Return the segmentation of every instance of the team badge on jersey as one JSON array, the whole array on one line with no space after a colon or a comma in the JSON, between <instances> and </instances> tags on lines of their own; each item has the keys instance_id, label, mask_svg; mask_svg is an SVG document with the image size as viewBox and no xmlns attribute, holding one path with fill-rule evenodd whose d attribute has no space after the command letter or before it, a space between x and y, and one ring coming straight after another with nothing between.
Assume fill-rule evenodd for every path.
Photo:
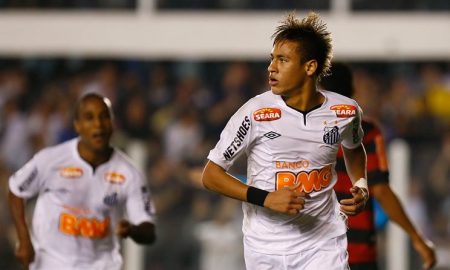
<instances>
[{"instance_id":1,"label":"team badge on jersey","mask_svg":"<svg viewBox=\"0 0 450 270\"><path fill-rule=\"evenodd\" d=\"M278 108L263 108L259 109L253 113L253 117L255 121L272 121L277 120L281 118L281 110Z\"/></svg>"},{"instance_id":2,"label":"team badge on jersey","mask_svg":"<svg viewBox=\"0 0 450 270\"><path fill-rule=\"evenodd\" d=\"M342 118L346 118L351 117L356 115L356 106L352 105L344 104L337 104L339 105L334 105L330 107L330 111L331 110L335 111L337 117Z\"/></svg>"},{"instance_id":3,"label":"team badge on jersey","mask_svg":"<svg viewBox=\"0 0 450 270\"><path fill-rule=\"evenodd\" d=\"M67 167L60 170L60 176L64 177L65 178L70 178L74 179L75 178L79 178L83 175L83 171L81 168L75 167Z\"/></svg>"},{"instance_id":4,"label":"team badge on jersey","mask_svg":"<svg viewBox=\"0 0 450 270\"><path fill-rule=\"evenodd\" d=\"M338 141L340 137L339 130L340 129L336 126L332 127L325 127L324 129L323 142L327 144L332 145L338 142Z\"/></svg>"},{"instance_id":5,"label":"team badge on jersey","mask_svg":"<svg viewBox=\"0 0 450 270\"><path fill-rule=\"evenodd\" d=\"M105 177L106 181L115 184L122 184L125 180L125 176L123 174L116 172L107 172L106 174L105 172Z\"/></svg>"}]
</instances>

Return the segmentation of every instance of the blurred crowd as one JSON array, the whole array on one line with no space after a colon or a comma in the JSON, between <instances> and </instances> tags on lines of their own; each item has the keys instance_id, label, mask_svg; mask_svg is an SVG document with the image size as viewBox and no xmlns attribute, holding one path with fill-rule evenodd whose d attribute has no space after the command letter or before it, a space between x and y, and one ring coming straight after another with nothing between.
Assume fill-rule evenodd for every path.
<instances>
[{"instance_id":1,"label":"blurred crowd","mask_svg":"<svg viewBox=\"0 0 450 270\"><path fill-rule=\"evenodd\" d=\"M18 269L13 254L15 237L6 204L7 182L9 175L19 168L35 153L44 147L59 143L75 136L72 126L72 110L75 100L85 92L94 91L108 96L112 101L115 112L116 131L113 142L126 152L129 145L137 142L145 148L145 169L158 214L157 228L158 240L154 246L146 248L146 269L164 270L183 269L243 269L240 203L203 190L199 178L208 153L218 139L220 132L233 112L251 97L268 89L266 62L231 61L227 62L161 61L54 59L0 60L0 202L0 269ZM450 63L364 63L350 63L355 73L356 98L366 114L380 122L388 142L398 138L406 140L411 148L410 198L406 205L407 210L421 230L438 245L445 246L450 240ZM236 164L231 173L245 180L245 159Z\"/></svg>"}]
</instances>

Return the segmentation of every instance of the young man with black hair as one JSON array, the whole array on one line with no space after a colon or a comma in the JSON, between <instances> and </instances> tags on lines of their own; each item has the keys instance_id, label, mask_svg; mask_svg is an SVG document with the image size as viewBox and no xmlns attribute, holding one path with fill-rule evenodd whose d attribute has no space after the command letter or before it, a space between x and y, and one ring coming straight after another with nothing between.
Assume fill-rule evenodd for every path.
<instances>
[{"instance_id":1,"label":"young man with black hair","mask_svg":"<svg viewBox=\"0 0 450 270\"><path fill-rule=\"evenodd\" d=\"M209 154L202 178L205 187L229 197L243 201L244 220L243 224L245 261L247 269L263 270L268 269L348 269L345 215L355 215L363 209L368 198L368 189L366 180L366 155L362 144L361 111L355 101L335 93L317 89L317 81L328 72L332 55L331 35L317 14L311 13L299 20L291 12L276 29L268 72L271 90L252 98L233 115L224 129L216 146ZM353 186L349 189L353 197L338 203L333 188L337 179L334 169L337 151L342 143ZM235 160L245 151L248 161L247 186L226 172Z\"/></svg>"}]
</instances>

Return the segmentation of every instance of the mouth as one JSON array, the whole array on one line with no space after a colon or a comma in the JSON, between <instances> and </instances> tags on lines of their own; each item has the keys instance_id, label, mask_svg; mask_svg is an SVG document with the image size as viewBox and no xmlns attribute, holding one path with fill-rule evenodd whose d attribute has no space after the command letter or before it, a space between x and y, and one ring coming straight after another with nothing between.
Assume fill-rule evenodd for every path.
<instances>
[{"instance_id":1,"label":"mouth","mask_svg":"<svg viewBox=\"0 0 450 270\"><path fill-rule=\"evenodd\" d=\"M108 140L108 134L105 132L96 132L92 134L92 136L93 140L99 142L103 142Z\"/></svg>"},{"instance_id":2,"label":"mouth","mask_svg":"<svg viewBox=\"0 0 450 270\"><path fill-rule=\"evenodd\" d=\"M268 81L270 86L276 86L278 84L278 80L277 80L273 78L270 78L269 76L269 81Z\"/></svg>"}]
</instances>

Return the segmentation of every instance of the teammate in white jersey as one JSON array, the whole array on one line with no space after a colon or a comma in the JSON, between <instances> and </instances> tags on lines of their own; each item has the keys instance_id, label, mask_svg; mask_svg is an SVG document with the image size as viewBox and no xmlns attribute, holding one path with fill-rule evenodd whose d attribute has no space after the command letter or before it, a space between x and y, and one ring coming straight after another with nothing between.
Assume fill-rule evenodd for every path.
<instances>
[{"instance_id":1,"label":"teammate in white jersey","mask_svg":"<svg viewBox=\"0 0 450 270\"><path fill-rule=\"evenodd\" d=\"M46 148L39 152L23 167L9 179L9 201L19 240L16 255L26 269L64 270L99 269L121 269L122 260L119 250L119 238L130 237L137 243L148 244L155 240L154 225L154 210L144 176L135 167L124 153L110 146L110 139L113 131L112 114L109 100L96 94L87 94L81 98L76 107L74 125L79 137L53 147ZM25 200L37 196L37 200L33 216L31 235L24 217L24 208ZM128 220L122 219L125 211Z\"/></svg>"},{"instance_id":2,"label":"teammate in white jersey","mask_svg":"<svg viewBox=\"0 0 450 270\"><path fill-rule=\"evenodd\" d=\"M311 13L300 21L291 12L275 31L270 64L268 68L271 90L252 98L233 115L224 129L218 143L208 156L209 160L204 169L202 180L206 188L236 199L243 201L244 220L243 226L246 269L264 270L269 269L347 269L346 236L345 214L354 215L363 209L368 197L366 174L366 154L361 142L363 134L360 123L362 114L358 104L353 100L332 92L320 91L316 88L317 81L329 70L332 55L330 34L316 13ZM353 198L338 203L333 188L336 181L335 165L337 152L341 143L344 147L347 169L354 185L351 189ZM247 156L247 186L226 172L241 153L245 152Z\"/></svg>"}]
</instances>

